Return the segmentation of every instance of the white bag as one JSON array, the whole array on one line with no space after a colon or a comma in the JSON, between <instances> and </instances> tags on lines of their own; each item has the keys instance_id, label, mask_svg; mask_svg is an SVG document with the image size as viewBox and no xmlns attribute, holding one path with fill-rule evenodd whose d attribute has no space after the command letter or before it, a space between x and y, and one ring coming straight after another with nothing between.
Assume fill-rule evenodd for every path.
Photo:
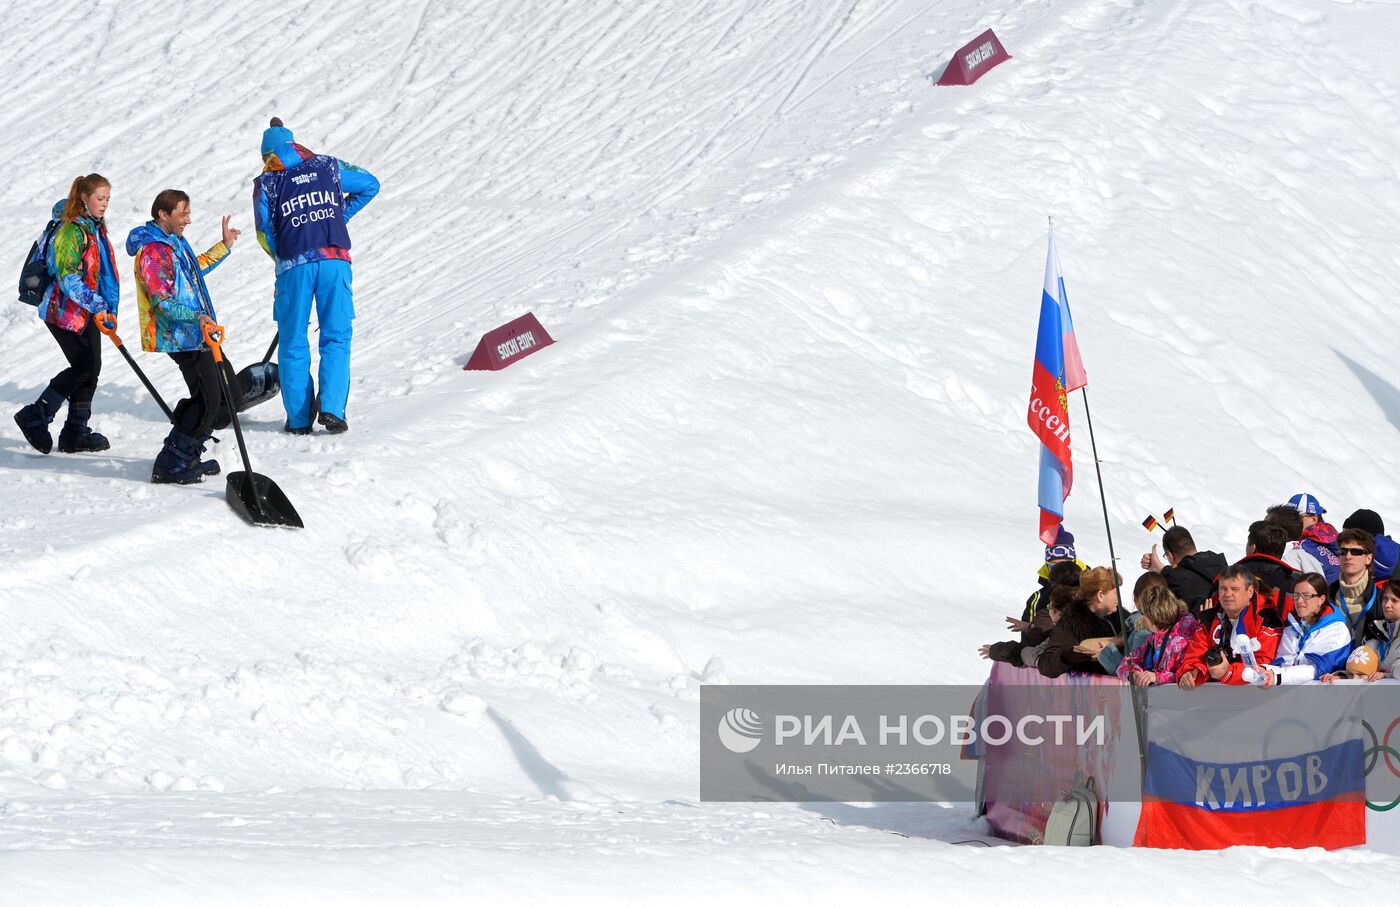
<instances>
[{"instance_id":1,"label":"white bag","mask_svg":"<svg viewBox=\"0 0 1400 907\"><path fill-rule=\"evenodd\" d=\"M1042 844L1056 846L1090 846L1098 843L1097 813L1099 805L1092 778L1081 776L1059 801L1054 805L1048 818Z\"/></svg>"}]
</instances>

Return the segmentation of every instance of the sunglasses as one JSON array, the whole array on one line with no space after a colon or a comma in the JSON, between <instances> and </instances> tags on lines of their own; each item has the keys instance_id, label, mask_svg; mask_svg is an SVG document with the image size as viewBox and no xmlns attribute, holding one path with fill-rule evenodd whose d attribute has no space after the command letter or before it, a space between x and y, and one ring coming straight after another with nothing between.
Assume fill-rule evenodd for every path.
<instances>
[{"instance_id":1,"label":"sunglasses","mask_svg":"<svg viewBox=\"0 0 1400 907\"><path fill-rule=\"evenodd\" d=\"M1349 555L1359 557L1373 553L1361 547L1338 547L1338 555L1345 556Z\"/></svg>"},{"instance_id":2,"label":"sunglasses","mask_svg":"<svg viewBox=\"0 0 1400 907\"><path fill-rule=\"evenodd\" d=\"M1296 600L1309 600L1317 598L1325 598L1324 595L1316 593L1294 593L1292 597Z\"/></svg>"}]
</instances>

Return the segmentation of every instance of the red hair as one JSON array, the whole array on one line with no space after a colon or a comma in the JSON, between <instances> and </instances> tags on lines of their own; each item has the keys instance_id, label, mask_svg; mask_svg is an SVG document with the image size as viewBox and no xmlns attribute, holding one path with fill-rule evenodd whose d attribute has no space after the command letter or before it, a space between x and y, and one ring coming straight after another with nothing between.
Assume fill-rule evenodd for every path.
<instances>
[{"instance_id":1,"label":"red hair","mask_svg":"<svg viewBox=\"0 0 1400 907\"><path fill-rule=\"evenodd\" d=\"M63 222L74 222L81 216L87 212L84 198L94 193L97 189L105 187L110 188L110 181L98 173L91 173L87 175L75 178L70 188L62 216Z\"/></svg>"}]
</instances>

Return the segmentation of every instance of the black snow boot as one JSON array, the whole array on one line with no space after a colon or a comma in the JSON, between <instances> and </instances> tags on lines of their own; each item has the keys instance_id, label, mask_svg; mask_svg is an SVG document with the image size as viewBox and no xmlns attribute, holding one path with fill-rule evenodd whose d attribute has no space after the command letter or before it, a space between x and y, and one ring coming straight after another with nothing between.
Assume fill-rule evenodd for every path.
<instances>
[{"instance_id":1,"label":"black snow boot","mask_svg":"<svg viewBox=\"0 0 1400 907\"><path fill-rule=\"evenodd\" d=\"M35 403L25 406L15 414L14 419L28 443L42 454L49 454L53 446L53 440L48 428L65 398L50 385L41 395Z\"/></svg>"},{"instance_id":2,"label":"black snow boot","mask_svg":"<svg viewBox=\"0 0 1400 907\"><path fill-rule=\"evenodd\" d=\"M80 404L70 402L66 421L58 439L58 451L65 453L99 452L109 449L110 445L106 437L93 431L88 427L91 411L90 403Z\"/></svg>"},{"instance_id":3,"label":"black snow boot","mask_svg":"<svg viewBox=\"0 0 1400 907\"><path fill-rule=\"evenodd\" d=\"M173 428L172 429L154 463L151 481L158 484L172 483L177 484L191 484L201 481L205 476L198 463L199 447L197 440Z\"/></svg>"},{"instance_id":4,"label":"black snow boot","mask_svg":"<svg viewBox=\"0 0 1400 907\"><path fill-rule=\"evenodd\" d=\"M221 467L217 460L203 460L203 455L206 451L206 447L212 436L207 435L196 440L196 466L203 476L215 476L220 474Z\"/></svg>"},{"instance_id":5,"label":"black snow boot","mask_svg":"<svg viewBox=\"0 0 1400 907\"><path fill-rule=\"evenodd\" d=\"M317 418L318 422L325 427L327 432L331 434L337 434L347 432L349 427L347 422L343 419L329 413L321 412Z\"/></svg>"}]
</instances>

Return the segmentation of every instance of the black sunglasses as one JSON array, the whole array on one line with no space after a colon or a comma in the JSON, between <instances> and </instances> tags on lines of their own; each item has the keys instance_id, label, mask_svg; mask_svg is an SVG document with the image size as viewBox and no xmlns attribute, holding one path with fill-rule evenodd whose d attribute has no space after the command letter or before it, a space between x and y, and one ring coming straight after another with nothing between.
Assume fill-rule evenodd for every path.
<instances>
[{"instance_id":1,"label":"black sunglasses","mask_svg":"<svg viewBox=\"0 0 1400 907\"><path fill-rule=\"evenodd\" d=\"M1364 556L1372 553L1369 550L1359 547L1338 547L1338 555Z\"/></svg>"}]
</instances>

